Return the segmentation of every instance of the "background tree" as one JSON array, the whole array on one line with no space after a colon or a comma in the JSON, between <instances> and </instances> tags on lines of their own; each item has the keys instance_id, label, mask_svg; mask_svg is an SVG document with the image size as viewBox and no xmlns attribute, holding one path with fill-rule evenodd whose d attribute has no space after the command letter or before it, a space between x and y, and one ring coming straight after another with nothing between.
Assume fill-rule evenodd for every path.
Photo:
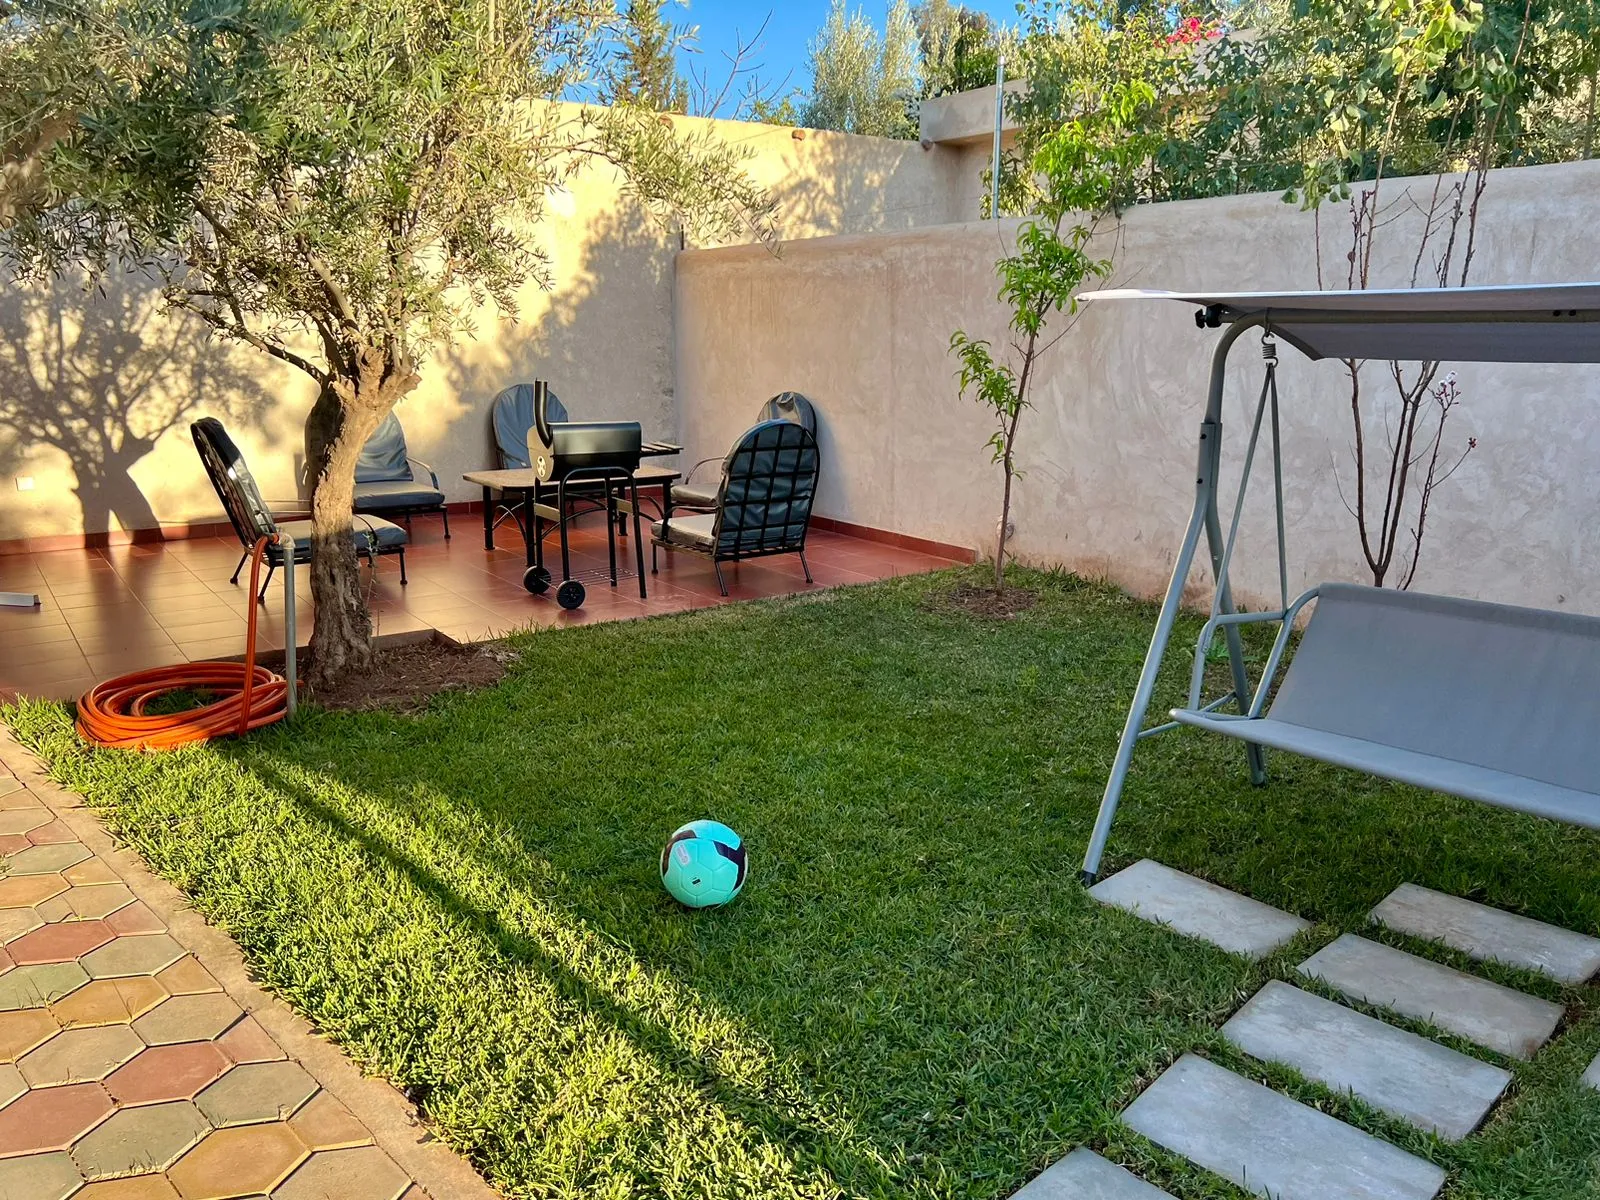
<instances>
[{"instance_id":1,"label":"background tree","mask_svg":"<svg viewBox=\"0 0 1600 1200\"><path fill-rule=\"evenodd\" d=\"M921 61L922 96L926 98L991 86L995 80L999 55L1016 50L1008 31L999 29L987 14L946 0L925 0L913 9Z\"/></svg>"},{"instance_id":2,"label":"background tree","mask_svg":"<svg viewBox=\"0 0 1600 1200\"><path fill-rule=\"evenodd\" d=\"M802 110L803 123L811 127L873 136L912 138L918 133L910 106L919 94L917 30L907 0L894 0L890 7L882 36L861 10L849 11L844 0L833 0L827 19L810 48L812 91Z\"/></svg>"},{"instance_id":3,"label":"background tree","mask_svg":"<svg viewBox=\"0 0 1600 1200\"><path fill-rule=\"evenodd\" d=\"M629 0L623 15L620 47L615 54L616 64L610 87L604 93L608 104L630 104L661 112L688 113L690 97L688 83L677 70L677 53L691 32L668 21L664 13L664 0Z\"/></svg>"},{"instance_id":4,"label":"background tree","mask_svg":"<svg viewBox=\"0 0 1600 1200\"><path fill-rule=\"evenodd\" d=\"M511 317L523 282L549 278L536 230L546 194L565 174L594 163L620 166L630 194L660 214L676 214L692 237L716 237L764 223L771 204L743 173L738 154L705 136L685 139L641 109L575 110L549 103L595 70L611 40L614 9L598 0L353 0L15 0L12 32L0 45L0 113L78 111L81 119L43 156L37 195L0 235L0 251L19 271L48 275L79 264L127 263L159 277L167 302L230 338L294 367L312 382L316 397L306 426L313 529L313 684L371 667L370 617L361 594L350 530L354 469L362 444L399 399L416 387L432 353L468 332L483 306ZM22 68L97 41L107 20L132 33L108 84L86 92L65 82L70 71L32 73ZM161 72L161 55L187 51L184 72Z\"/></svg>"}]
</instances>

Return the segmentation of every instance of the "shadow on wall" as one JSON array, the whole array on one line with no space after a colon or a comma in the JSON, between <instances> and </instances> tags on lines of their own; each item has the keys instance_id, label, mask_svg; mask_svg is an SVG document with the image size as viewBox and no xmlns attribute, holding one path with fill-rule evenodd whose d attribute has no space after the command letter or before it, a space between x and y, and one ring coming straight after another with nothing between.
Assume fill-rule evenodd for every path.
<instances>
[{"instance_id":1,"label":"shadow on wall","mask_svg":"<svg viewBox=\"0 0 1600 1200\"><path fill-rule=\"evenodd\" d=\"M978 219L982 172L958 151L947 147L923 148L918 142L858 137L807 129L805 141L795 143L798 154L785 157L790 167L768 185L780 205L779 221L784 237L797 239L832 235L906 231L913 228Z\"/></svg>"},{"instance_id":2,"label":"shadow on wall","mask_svg":"<svg viewBox=\"0 0 1600 1200\"><path fill-rule=\"evenodd\" d=\"M434 436L458 447L481 447L482 465L495 462L489 414L494 395L511 384L545 378L576 420L640 420L647 438L672 436L677 429L673 400L672 261L677 239L636 204L623 199L589 221L578 237L554 227L545 243L553 244L555 281L550 292L524 291L520 318L512 322L486 309L476 338L464 340L442 352L437 363L447 390L459 399L455 419L438 425ZM576 248L576 261L562 261Z\"/></svg>"},{"instance_id":3,"label":"shadow on wall","mask_svg":"<svg viewBox=\"0 0 1600 1200\"><path fill-rule=\"evenodd\" d=\"M91 289L79 278L66 277L49 284L20 285L7 278L9 289L0 305L0 470L18 466L39 447L53 447L69 459L84 533L156 528L161 522L131 472L159 440L200 406L220 415L240 416L260 406L259 386L193 322L164 311L150 286L135 275L108 276Z\"/></svg>"}]
</instances>

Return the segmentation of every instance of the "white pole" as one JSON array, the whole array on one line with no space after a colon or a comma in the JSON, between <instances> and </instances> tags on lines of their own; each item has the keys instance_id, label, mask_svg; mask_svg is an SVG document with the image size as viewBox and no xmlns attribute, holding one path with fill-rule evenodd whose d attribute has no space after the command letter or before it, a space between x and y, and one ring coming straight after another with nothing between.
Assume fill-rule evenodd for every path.
<instances>
[{"instance_id":1,"label":"white pole","mask_svg":"<svg viewBox=\"0 0 1600 1200\"><path fill-rule=\"evenodd\" d=\"M1003 55L997 58L996 81L995 122L994 129L992 163L991 219L999 220L1000 214L1001 145L1004 108L1005 59Z\"/></svg>"}]
</instances>

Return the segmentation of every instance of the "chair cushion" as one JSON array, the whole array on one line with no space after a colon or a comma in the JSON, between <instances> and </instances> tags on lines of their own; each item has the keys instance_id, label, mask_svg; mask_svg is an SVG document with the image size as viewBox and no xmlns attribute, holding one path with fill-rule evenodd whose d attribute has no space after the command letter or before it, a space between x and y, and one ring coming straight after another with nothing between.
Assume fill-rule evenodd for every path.
<instances>
[{"instance_id":1,"label":"chair cushion","mask_svg":"<svg viewBox=\"0 0 1600 1200\"><path fill-rule=\"evenodd\" d=\"M652 532L655 538L665 542L709 551L715 544L713 531L716 519L715 512L685 517L674 516L669 522L656 521L652 526Z\"/></svg>"},{"instance_id":2,"label":"chair cushion","mask_svg":"<svg viewBox=\"0 0 1600 1200\"><path fill-rule=\"evenodd\" d=\"M671 486L671 497L673 504L689 507L715 508L718 488L715 483L704 485L678 484Z\"/></svg>"},{"instance_id":3,"label":"chair cushion","mask_svg":"<svg viewBox=\"0 0 1600 1200\"><path fill-rule=\"evenodd\" d=\"M445 498L443 492L421 483L409 479L360 482L355 485L354 500L355 512L380 511L399 508L419 508L443 505Z\"/></svg>"},{"instance_id":4,"label":"chair cushion","mask_svg":"<svg viewBox=\"0 0 1600 1200\"><path fill-rule=\"evenodd\" d=\"M355 516L352 523L352 534L358 551L365 553L373 543L379 551L394 549L408 544L408 537L404 528L378 517L370 516ZM278 531L295 539L297 546L309 549L312 533L312 522L308 520L279 522Z\"/></svg>"},{"instance_id":5,"label":"chair cushion","mask_svg":"<svg viewBox=\"0 0 1600 1200\"><path fill-rule=\"evenodd\" d=\"M380 481L410 481L413 477L407 456L408 450L402 427L396 414L390 411L363 447L356 469L355 477L358 485Z\"/></svg>"}]
</instances>

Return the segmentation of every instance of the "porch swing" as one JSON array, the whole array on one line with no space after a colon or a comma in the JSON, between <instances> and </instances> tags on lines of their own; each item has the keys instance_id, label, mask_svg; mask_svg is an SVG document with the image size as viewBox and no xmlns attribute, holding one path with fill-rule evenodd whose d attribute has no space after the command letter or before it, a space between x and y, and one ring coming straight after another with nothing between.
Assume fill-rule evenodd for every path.
<instances>
[{"instance_id":1,"label":"porch swing","mask_svg":"<svg viewBox=\"0 0 1600 1200\"><path fill-rule=\"evenodd\" d=\"M1193 293L1127 289L1085 293L1086 303L1163 299L1195 305L1200 328L1227 327L1214 351L1207 409L1200 427L1195 502L1125 724L1080 875L1085 884L1095 882L1134 751L1146 737L1189 725L1244 742L1252 782L1266 781L1264 748L1275 749L1521 812L1600 830L1600 617L1328 582L1289 597L1277 381L1278 339L1312 359L1600 364L1600 283L1581 284L1353 292ZM1270 427L1277 523L1279 606L1265 612L1236 612L1229 580L1245 496L1265 423ZM1217 497L1226 364L1233 344L1251 329L1262 330L1265 371L1230 525L1224 540ZM1187 701L1162 724L1145 728L1145 717L1202 533L1206 536L1213 581L1211 609L1196 646ZM1261 677L1251 689L1239 629L1259 622L1279 627ZM1219 631L1226 644L1232 687L1209 702L1201 695L1207 655ZM1283 681L1273 688L1298 616L1315 605Z\"/></svg>"}]
</instances>

